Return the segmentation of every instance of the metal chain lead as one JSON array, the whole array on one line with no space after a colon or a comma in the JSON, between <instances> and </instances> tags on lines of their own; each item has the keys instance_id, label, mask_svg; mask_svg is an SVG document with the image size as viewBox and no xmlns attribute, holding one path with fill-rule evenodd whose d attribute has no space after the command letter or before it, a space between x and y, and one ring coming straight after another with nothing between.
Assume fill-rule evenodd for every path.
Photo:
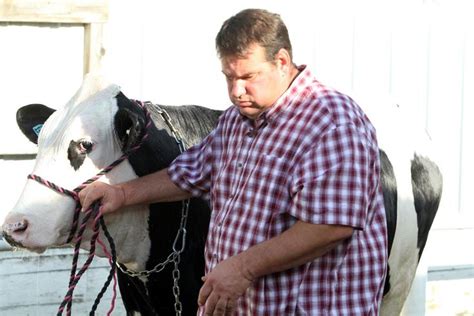
<instances>
[{"instance_id":1,"label":"metal chain lead","mask_svg":"<svg viewBox=\"0 0 474 316\"><path fill-rule=\"evenodd\" d=\"M176 255L181 254L185 247L185 240L187 231L185 227L187 222L188 213L189 207L189 200L185 200L181 202L183 203L181 218L181 223L173 244L173 252L169 254L166 260L154 266L152 270L135 271L126 268L121 265L118 265L119 269L124 273L132 277L149 277L151 274L156 273L163 271L167 264L176 262ZM176 249L180 235L181 237L181 245L180 249Z\"/></svg>"},{"instance_id":2,"label":"metal chain lead","mask_svg":"<svg viewBox=\"0 0 474 316\"><path fill-rule=\"evenodd\" d=\"M181 316L182 312L182 304L179 298L180 294L180 289L179 285L180 275L179 266L181 253L184 251L186 242L186 236L187 232L186 227L188 215L190 200L188 199L182 201L181 219L180 226L177 232L172 248L173 252L169 255L165 261L157 264L154 268L150 270L136 271L130 270L117 263L118 268L124 273L132 277L149 277L151 274L163 271L167 264L172 263L174 267L172 272L173 282L173 293L175 300L174 308L177 316ZM149 106L154 106L165 122L170 130L179 148L180 153L183 153L186 149L180 133L174 126L168 113L162 108L149 102L144 103ZM180 240L181 242L179 247Z\"/></svg>"},{"instance_id":3,"label":"metal chain lead","mask_svg":"<svg viewBox=\"0 0 474 316\"><path fill-rule=\"evenodd\" d=\"M165 122L173 135L181 153L185 151L186 150L183 139L181 135L177 129L176 129L172 123L171 117L169 115L165 110L157 105L154 105L150 102L145 102L145 104L155 106L155 107L157 111L162 117Z\"/></svg>"}]
</instances>

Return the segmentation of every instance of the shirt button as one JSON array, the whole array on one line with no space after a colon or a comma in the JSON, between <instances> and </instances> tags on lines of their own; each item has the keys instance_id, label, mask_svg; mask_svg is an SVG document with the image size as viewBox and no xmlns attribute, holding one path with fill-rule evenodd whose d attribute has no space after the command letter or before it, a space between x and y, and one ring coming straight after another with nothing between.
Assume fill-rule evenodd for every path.
<instances>
[{"instance_id":1,"label":"shirt button","mask_svg":"<svg viewBox=\"0 0 474 316\"><path fill-rule=\"evenodd\" d=\"M239 168L242 168L243 164L244 163L238 162L237 165Z\"/></svg>"}]
</instances>

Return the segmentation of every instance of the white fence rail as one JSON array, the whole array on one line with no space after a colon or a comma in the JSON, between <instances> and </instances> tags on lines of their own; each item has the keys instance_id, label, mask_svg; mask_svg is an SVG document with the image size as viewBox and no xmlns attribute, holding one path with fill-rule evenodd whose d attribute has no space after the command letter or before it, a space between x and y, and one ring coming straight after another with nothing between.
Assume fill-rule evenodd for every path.
<instances>
[{"instance_id":1,"label":"white fence rail","mask_svg":"<svg viewBox=\"0 0 474 316\"><path fill-rule=\"evenodd\" d=\"M0 241L0 314L9 316L20 315L54 315L67 292L73 248L62 248L50 249L41 255L34 254L23 251L11 251L9 246ZM75 290L72 310L74 315L87 315L91 309L98 294L107 277L110 266L106 260L99 258L95 258L92 264L78 284ZM113 281L112 282L97 309L97 315L105 315L111 305ZM126 315L123 307L117 285L118 295L114 315ZM87 254L82 251L79 260L79 267L87 259Z\"/></svg>"}]
</instances>

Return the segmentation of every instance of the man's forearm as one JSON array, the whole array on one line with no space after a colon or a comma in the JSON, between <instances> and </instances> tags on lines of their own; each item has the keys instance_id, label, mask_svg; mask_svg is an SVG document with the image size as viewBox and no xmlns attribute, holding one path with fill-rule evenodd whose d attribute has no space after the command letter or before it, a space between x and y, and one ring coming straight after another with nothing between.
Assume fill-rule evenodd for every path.
<instances>
[{"instance_id":1,"label":"man's forearm","mask_svg":"<svg viewBox=\"0 0 474 316\"><path fill-rule=\"evenodd\" d=\"M255 279L268 274L283 271L303 264L323 255L347 238L351 236L353 228L345 226L325 225L316 225L298 221L295 225L280 235L252 247L238 255L242 267L251 278Z\"/></svg>"},{"instance_id":2,"label":"man's forearm","mask_svg":"<svg viewBox=\"0 0 474 316\"><path fill-rule=\"evenodd\" d=\"M178 201L190 197L189 193L176 186L171 180L167 172L167 168L159 171L118 185L123 191L125 201L125 205L146 204L157 202Z\"/></svg>"}]
</instances>

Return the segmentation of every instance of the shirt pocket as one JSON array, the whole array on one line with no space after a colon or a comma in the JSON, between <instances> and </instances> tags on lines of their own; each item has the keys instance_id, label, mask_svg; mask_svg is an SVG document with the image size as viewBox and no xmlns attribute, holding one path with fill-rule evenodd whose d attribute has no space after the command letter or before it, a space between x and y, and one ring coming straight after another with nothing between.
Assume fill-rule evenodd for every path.
<instances>
[{"instance_id":1,"label":"shirt pocket","mask_svg":"<svg viewBox=\"0 0 474 316\"><path fill-rule=\"evenodd\" d=\"M253 177L258 184L256 193L262 201L258 202L257 203L270 209L272 213L276 212L284 212L283 208L287 203L289 195L288 194L288 182L289 178L288 171L288 161L284 158L268 155L262 155L254 171L254 175Z\"/></svg>"}]
</instances>

